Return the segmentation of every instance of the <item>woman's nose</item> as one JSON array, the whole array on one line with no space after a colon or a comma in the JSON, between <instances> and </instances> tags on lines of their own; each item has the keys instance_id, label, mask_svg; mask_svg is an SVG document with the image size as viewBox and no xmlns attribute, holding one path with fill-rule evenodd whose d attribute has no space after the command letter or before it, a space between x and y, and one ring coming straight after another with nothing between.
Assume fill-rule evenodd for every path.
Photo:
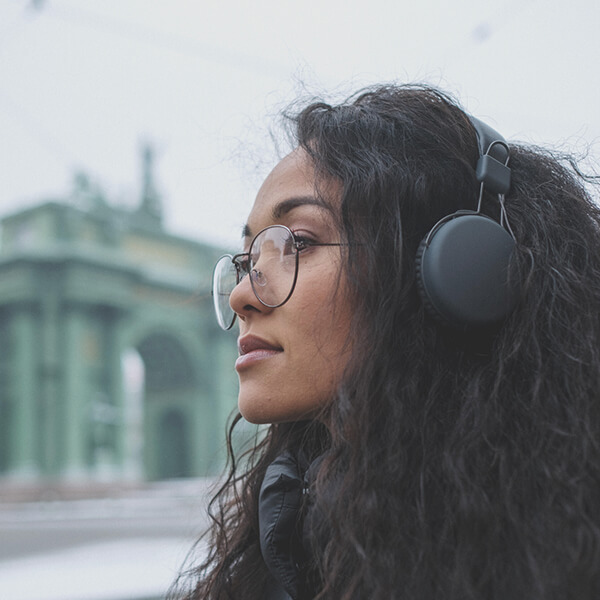
<instances>
[{"instance_id":1,"label":"woman's nose","mask_svg":"<svg viewBox=\"0 0 600 600\"><path fill-rule=\"evenodd\" d=\"M229 301L230 306L240 319L244 320L249 314L256 313L266 313L274 310L263 305L258 299L254 293L250 279L252 275L245 275L236 286L231 293Z\"/></svg>"}]
</instances>

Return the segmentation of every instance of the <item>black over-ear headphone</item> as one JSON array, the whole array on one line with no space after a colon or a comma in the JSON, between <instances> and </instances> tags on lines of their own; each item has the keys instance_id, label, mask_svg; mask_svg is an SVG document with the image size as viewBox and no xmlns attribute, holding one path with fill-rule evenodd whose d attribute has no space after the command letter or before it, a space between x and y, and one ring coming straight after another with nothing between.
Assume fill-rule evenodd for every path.
<instances>
[{"instance_id":1,"label":"black over-ear headphone","mask_svg":"<svg viewBox=\"0 0 600 600\"><path fill-rule=\"evenodd\" d=\"M430 230L421 243L416 258L417 283L423 301L428 313L440 323L457 327L480 327L497 323L509 314L518 300L520 287L519 283L509 279L509 264L516 242L508 221L503 198L510 188L509 147L503 137L490 127L477 119L470 117L477 134L480 154L476 169L476 176L481 185L477 210L460 210L443 218ZM481 213L481 208L484 188L498 196L501 212L500 223Z\"/></svg>"}]
</instances>

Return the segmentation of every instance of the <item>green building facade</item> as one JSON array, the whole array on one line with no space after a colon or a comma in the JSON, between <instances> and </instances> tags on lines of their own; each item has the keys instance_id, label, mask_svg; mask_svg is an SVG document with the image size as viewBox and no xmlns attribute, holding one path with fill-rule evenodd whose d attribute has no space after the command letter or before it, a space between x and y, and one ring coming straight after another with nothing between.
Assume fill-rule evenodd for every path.
<instances>
[{"instance_id":1,"label":"green building facade","mask_svg":"<svg viewBox=\"0 0 600 600\"><path fill-rule=\"evenodd\" d=\"M211 268L221 251L213 247L166 233L162 227L161 208L147 169L140 206L130 210L112 207L81 176L74 197L68 202L48 202L3 218L0 252L0 481L136 481L215 474L222 469L225 423L235 404L237 382L232 367L236 352L234 335L224 335L213 318L210 291Z\"/></svg>"}]
</instances>

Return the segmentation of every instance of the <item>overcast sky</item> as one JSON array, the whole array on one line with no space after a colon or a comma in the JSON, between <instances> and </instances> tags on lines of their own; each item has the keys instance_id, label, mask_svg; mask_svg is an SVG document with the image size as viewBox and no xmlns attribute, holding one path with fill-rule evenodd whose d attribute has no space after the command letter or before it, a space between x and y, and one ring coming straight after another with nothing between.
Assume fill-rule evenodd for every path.
<instances>
[{"instance_id":1,"label":"overcast sky","mask_svg":"<svg viewBox=\"0 0 600 600\"><path fill-rule=\"evenodd\" d=\"M298 95L317 94L339 98L369 83L393 81L426 81L455 94L469 111L493 124L505 137L580 152L591 146L592 157L600 156L600 2L596 0L410 0L342 0L41 0L0 0L0 216L44 199L68 196L74 171L85 170L120 204L134 205L140 189L140 144L147 139L157 148L156 181L164 197L165 222L170 231L180 235L237 247L242 226L260 182L277 159L268 130L276 123L275 115Z\"/></svg>"}]
</instances>

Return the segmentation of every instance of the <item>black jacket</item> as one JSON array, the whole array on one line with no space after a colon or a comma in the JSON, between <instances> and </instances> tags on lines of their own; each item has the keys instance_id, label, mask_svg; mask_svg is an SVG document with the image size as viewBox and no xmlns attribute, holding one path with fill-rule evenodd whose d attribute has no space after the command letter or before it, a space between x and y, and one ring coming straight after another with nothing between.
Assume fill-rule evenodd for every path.
<instances>
[{"instance_id":1,"label":"black jacket","mask_svg":"<svg viewBox=\"0 0 600 600\"><path fill-rule=\"evenodd\" d=\"M310 490L312 478L320 459L309 463L301 456L295 456L288 451L281 455L267 468L260 492L259 508L260 545L263 559L272 577L266 592L266 600L302 600L312 597L307 575L310 559L310 542L306 516L310 509Z\"/></svg>"}]
</instances>

